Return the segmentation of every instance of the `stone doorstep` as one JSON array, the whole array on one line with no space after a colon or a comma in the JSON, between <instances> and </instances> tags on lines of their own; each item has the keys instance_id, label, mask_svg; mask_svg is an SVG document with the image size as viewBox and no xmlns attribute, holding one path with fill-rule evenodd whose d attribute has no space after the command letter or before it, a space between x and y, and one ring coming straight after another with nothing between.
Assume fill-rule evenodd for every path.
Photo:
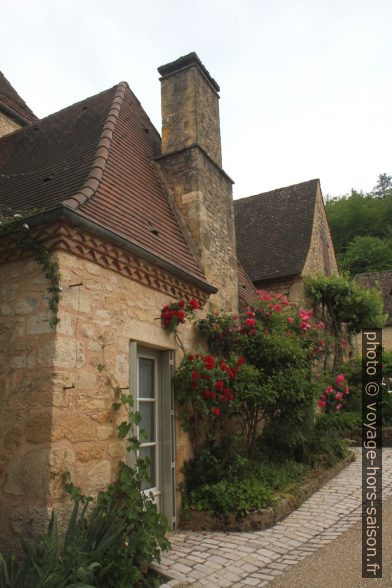
<instances>
[{"instance_id":1,"label":"stone doorstep","mask_svg":"<svg viewBox=\"0 0 392 588\"><path fill-rule=\"evenodd\" d=\"M300 488L300 496L294 501L283 498L273 507L269 507L256 512L250 513L242 520L236 520L235 515L231 515L224 521L214 516L210 512L204 511L190 511L181 523L180 530L201 531L213 531L234 532L257 531L264 530L272 527L277 523L283 520L302 504L307 499L324 485L338 474L355 459L355 454L351 451L349 456L335 466L329 469L314 473L310 473L308 477Z\"/></svg>"}]
</instances>

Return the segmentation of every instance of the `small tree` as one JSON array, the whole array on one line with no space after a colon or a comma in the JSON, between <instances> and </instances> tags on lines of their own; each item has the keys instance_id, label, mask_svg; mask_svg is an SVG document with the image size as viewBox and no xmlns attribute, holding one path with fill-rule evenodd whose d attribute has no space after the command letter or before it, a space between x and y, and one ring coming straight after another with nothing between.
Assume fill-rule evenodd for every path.
<instances>
[{"instance_id":1,"label":"small tree","mask_svg":"<svg viewBox=\"0 0 392 588\"><path fill-rule=\"evenodd\" d=\"M316 312L321 313L321 318L327 323L331 323L333 333L335 340L335 349L333 367L335 368L338 362L343 357L341 341L343 336L342 323L346 323L349 334L358 332L367 327L380 328L384 326L387 316L383 311L383 303L380 291L375 288L364 290L351 278L346 276L331 275L333 276L324 276L306 277L305 282L306 294Z\"/></svg>"}]
</instances>

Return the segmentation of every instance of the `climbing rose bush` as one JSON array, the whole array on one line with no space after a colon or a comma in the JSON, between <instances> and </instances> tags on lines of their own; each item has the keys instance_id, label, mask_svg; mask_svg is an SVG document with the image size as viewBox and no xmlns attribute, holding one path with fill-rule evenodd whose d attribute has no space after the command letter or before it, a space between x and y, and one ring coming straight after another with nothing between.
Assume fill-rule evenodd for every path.
<instances>
[{"instance_id":1,"label":"climbing rose bush","mask_svg":"<svg viewBox=\"0 0 392 588\"><path fill-rule=\"evenodd\" d=\"M185 323L185 319L193 319L195 316L195 311L200 308L198 302L194 297L190 301L180 300L177 302L164 306L161 312L161 320L163 328L171 332L176 333L179 325Z\"/></svg>"},{"instance_id":2,"label":"climbing rose bush","mask_svg":"<svg viewBox=\"0 0 392 588\"><path fill-rule=\"evenodd\" d=\"M332 338L328 333L323 322L315 318L312 309L302 308L290 303L285 295L259 289L257 303L238 316L214 313L196 322L199 331L206 338L209 348L209 354L185 355L177 372L175 383L176 398L180 406L184 429L190 432L195 451L205 443L226 443L223 437L231 432L237 437L237 445L247 457L254 455L257 437L261 435L283 453L302 446L313 426L317 401L320 409L340 410L347 390L340 374L333 388L333 396L323 389L320 396L320 385L321 379L317 379L317 372L324 372Z\"/></svg>"},{"instance_id":3,"label":"climbing rose bush","mask_svg":"<svg viewBox=\"0 0 392 588\"><path fill-rule=\"evenodd\" d=\"M235 413L236 407L235 403L236 397L238 375L245 362L243 357L234 357L228 360L211 355L187 354L183 359L177 371L175 378L176 397L181 407L181 413L184 429L190 432L196 446L205 435L209 437L216 427L217 421L231 416Z\"/></svg>"}]
</instances>

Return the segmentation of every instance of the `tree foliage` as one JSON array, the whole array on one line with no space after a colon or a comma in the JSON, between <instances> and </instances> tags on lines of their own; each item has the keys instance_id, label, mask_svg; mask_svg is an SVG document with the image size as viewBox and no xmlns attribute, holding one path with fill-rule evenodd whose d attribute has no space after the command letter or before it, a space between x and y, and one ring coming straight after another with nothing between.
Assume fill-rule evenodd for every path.
<instances>
[{"instance_id":1,"label":"tree foliage","mask_svg":"<svg viewBox=\"0 0 392 588\"><path fill-rule=\"evenodd\" d=\"M364 194L360 192L353 191L350 195L331 199L326 203L326 207L328 218L332 232L335 249L339 255L346 250L350 242L357 236L370 236L382 238L392 237L392 197L381 199L375 198L370 194Z\"/></svg>"},{"instance_id":2,"label":"tree foliage","mask_svg":"<svg viewBox=\"0 0 392 588\"><path fill-rule=\"evenodd\" d=\"M383 311L383 303L380 291L376 288L364 290L351 278L347 276L331 275L333 276L323 276L307 277L305 283L307 296L315 307L320 306L327 311L333 320L335 328L339 333L339 323L346 323L348 328L349 332L358 332L365 327L382 328L386 320L386 316Z\"/></svg>"},{"instance_id":3,"label":"tree foliage","mask_svg":"<svg viewBox=\"0 0 392 588\"><path fill-rule=\"evenodd\" d=\"M353 275L375 271L383 271L392 269L392 238L386 238L382 239L378 237L366 236L357 236L349 244L345 253L341 257L341 261L340 265L341 269L348 272Z\"/></svg>"}]
</instances>

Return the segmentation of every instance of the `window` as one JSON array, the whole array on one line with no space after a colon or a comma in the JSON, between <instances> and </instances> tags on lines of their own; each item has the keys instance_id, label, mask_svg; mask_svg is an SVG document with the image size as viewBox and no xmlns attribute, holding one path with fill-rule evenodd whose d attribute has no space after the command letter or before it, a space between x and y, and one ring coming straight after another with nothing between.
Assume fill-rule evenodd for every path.
<instances>
[{"instance_id":1,"label":"window","mask_svg":"<svg viewBox=\"0 0 392 588\"><path fill-rule=\"evenodd\" d=\"M145 431L145 436L139 439L141 443L139 454L142 458L148 457L150 463L149 467L150 479L144 483L143 490L153 495L159 511L165 515L175 528L175 453L174 430L174 414L172 386L173 352L169 351L162 351L142 346L135 342L130 342L130 389L134 398L134 406L140 413L142 419L139 428ZM129 461L133 460L131 455Z\"/></svg>"}]
</instances>

